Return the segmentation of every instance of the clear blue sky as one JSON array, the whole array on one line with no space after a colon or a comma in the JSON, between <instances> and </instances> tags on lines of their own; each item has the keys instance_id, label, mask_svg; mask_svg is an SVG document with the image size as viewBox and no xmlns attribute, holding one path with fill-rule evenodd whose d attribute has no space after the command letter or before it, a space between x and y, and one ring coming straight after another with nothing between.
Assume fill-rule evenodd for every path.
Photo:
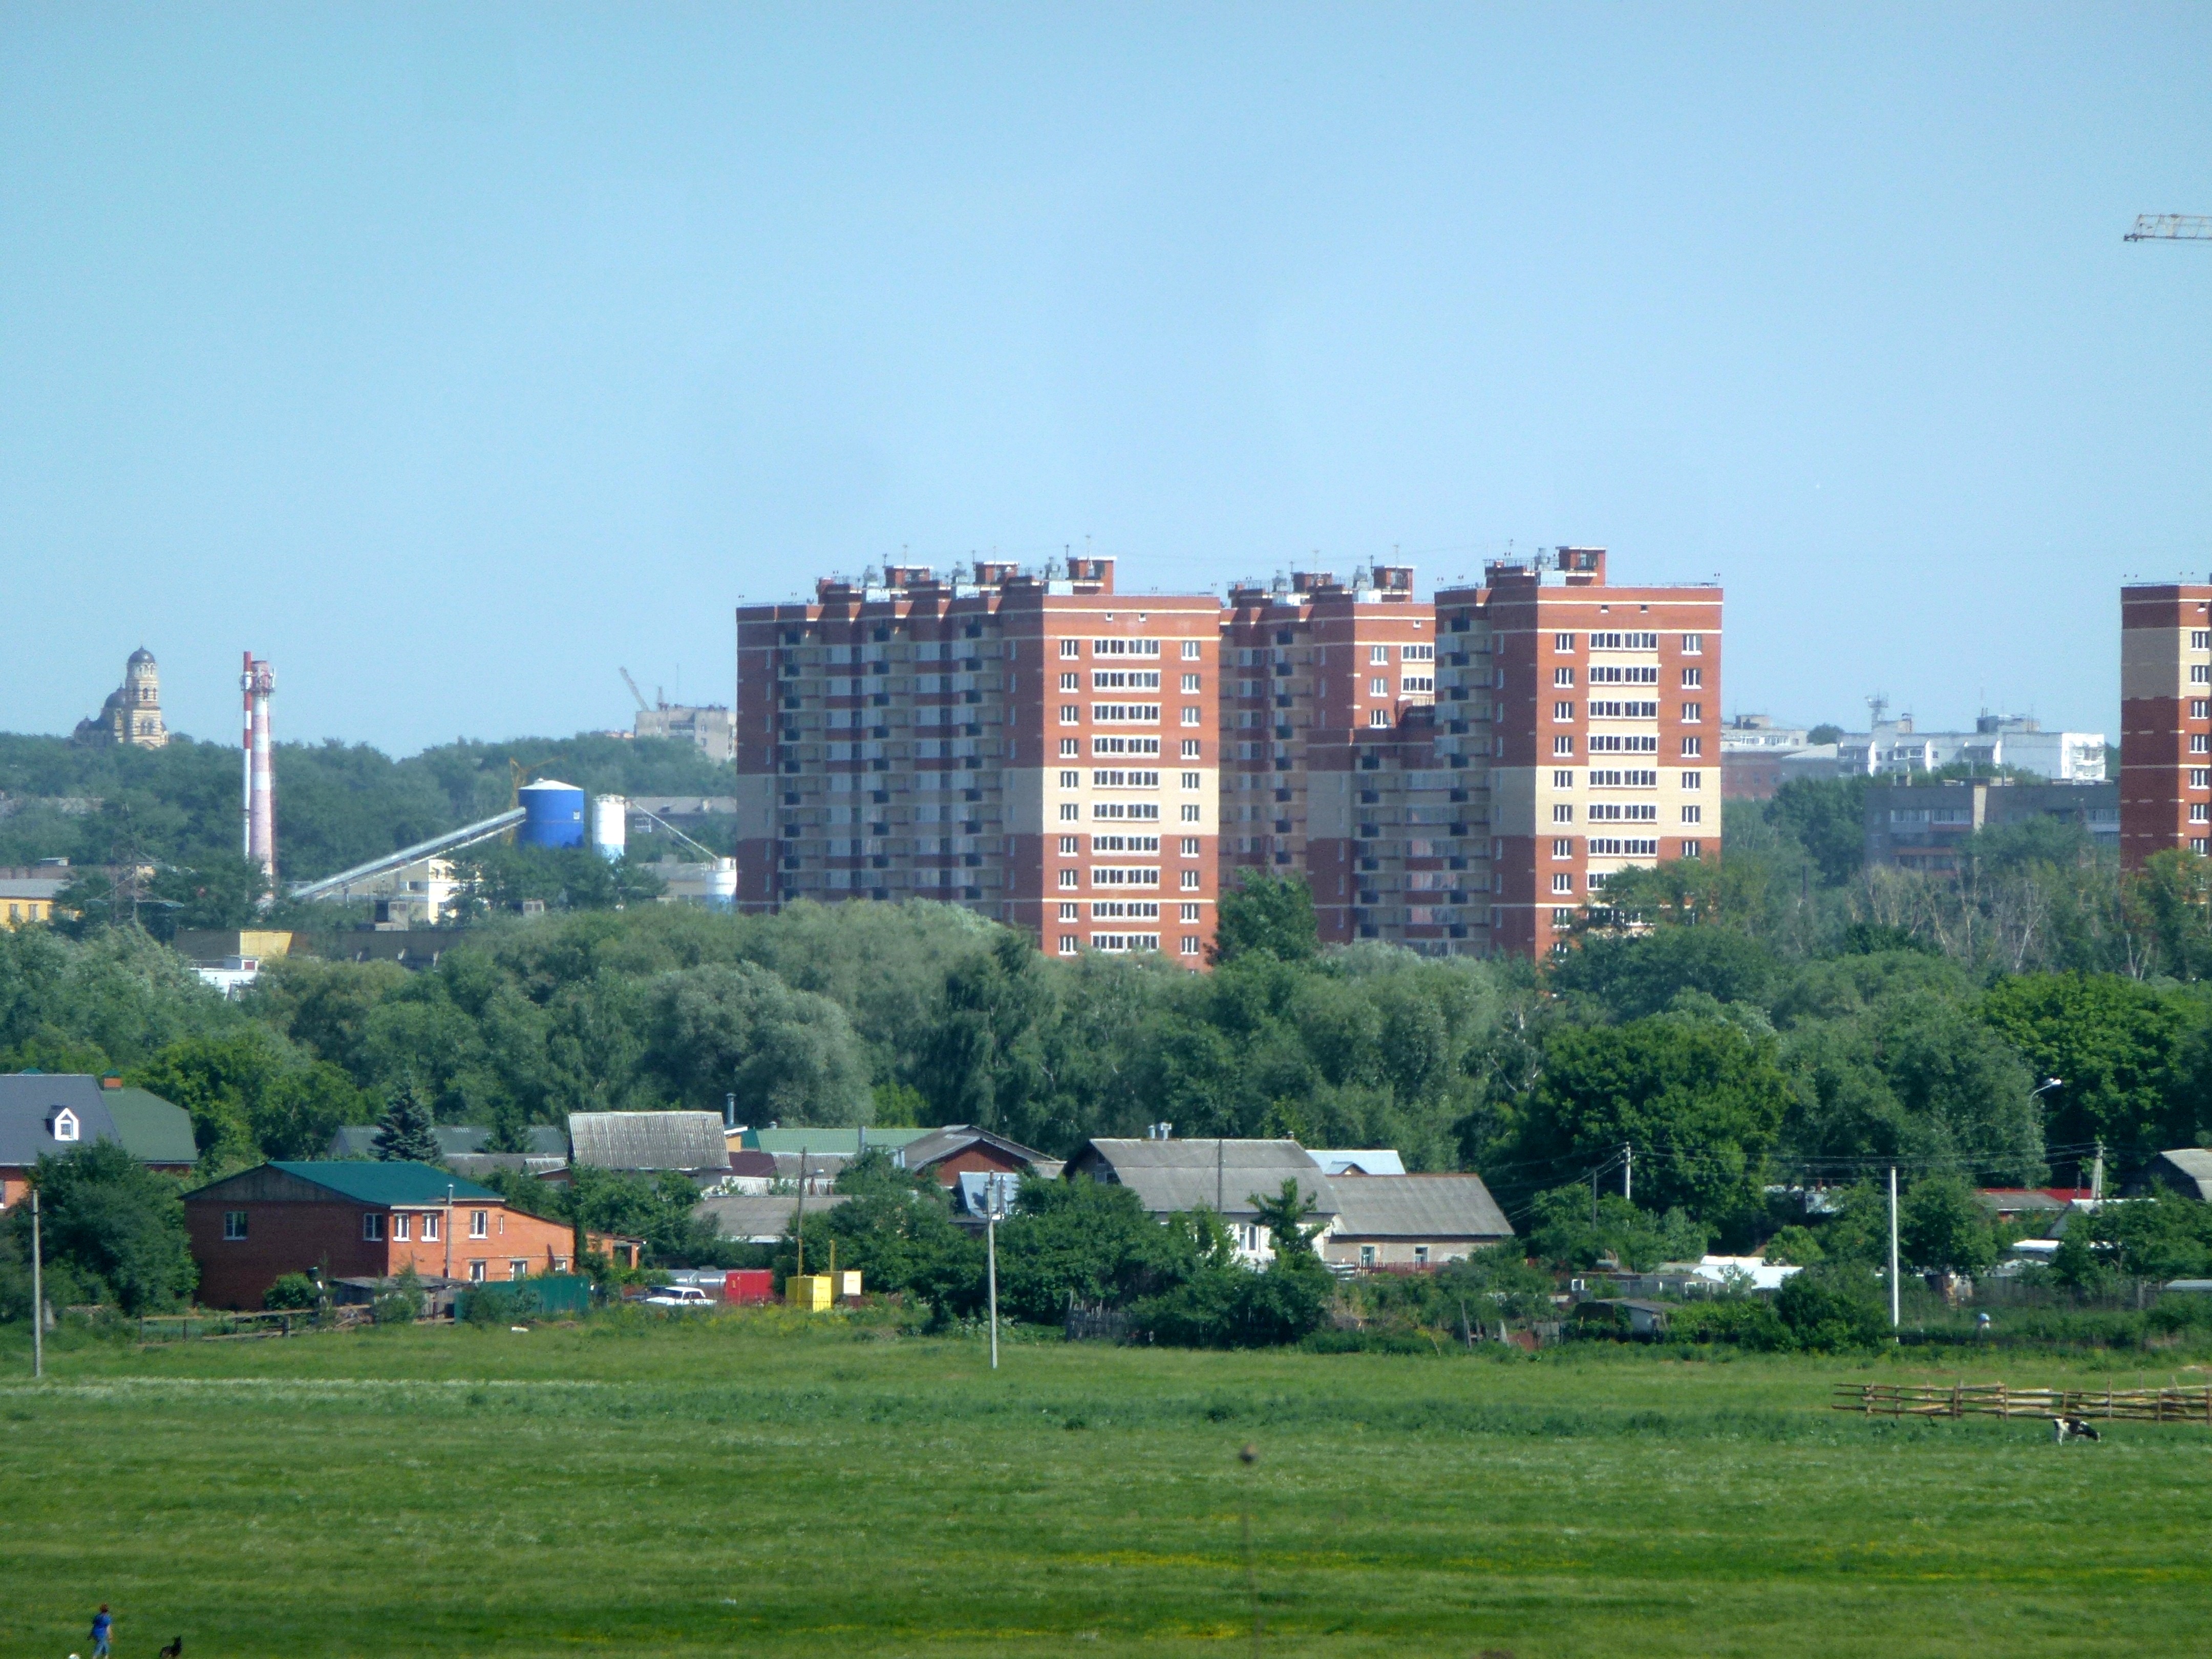
<instances>
[{"instance_id":1,"label":"clear blue sky","mask_svg":"<svg viewBox=\"0 0 2212 1659\"><path fill-rule=\"evenodd\" d=\"M2110 731L2117 723L2117 583L2212 564L2212 245L2124 245L2137 210L2212 210L2212 8L2170 7L781 6L108 6L0 5L0 729L63 732L96 707L141 641L159 655L174 726L228 738L243 647L274 659L280 737L363 738L398 752L443 739L627 724L618 665L691 697L729 697L732 606L896 556L1045 556L1090 536L1133 586L1202 587L1310 560L1340 571L1401 548L1428 586L1513 544L1604 543L1621 578L1724 577L1729 708L1851 721L1877 690L1933 726L1998 705Z\"/></svg>"}]
</instances>

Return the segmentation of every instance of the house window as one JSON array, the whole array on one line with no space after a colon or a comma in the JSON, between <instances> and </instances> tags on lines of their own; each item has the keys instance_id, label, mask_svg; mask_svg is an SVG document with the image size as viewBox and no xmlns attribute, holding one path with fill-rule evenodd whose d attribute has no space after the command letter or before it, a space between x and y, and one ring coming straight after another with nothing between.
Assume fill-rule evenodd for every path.
<instances>
[{"instance_id":1,"label":"house window","mask_svg":"<svg viewBox=\"0 0 2212 1659\"><path fill-rule=\"evenodd\" d=\"M469 1279L471 1283L483 1283L488 1279L487 1264L484 1261L478 1259L469 1261Z\"/></svg>"},{"instance_id":2,"label":"house window","mask_svg":"<svg viewBox=\"0 0 2212 1659\"><path fill-rule=\"evenodd\" d=\"M1701 774L1697 771L1683 771L1681 775L1681 787L1686 790L1698 790L1701 787Z\"/></svg>"},{"instance_id":3,"label":"house window","mask_svg":"<svg viewBox=\"0 0 2212 1659\"><path fill-rule=\"evenodd\" d=\"M489 1212L483 1210L474 1210L471 1212L470 1233L471 1238L484 1238L489 1237Z\"/></svg>"},{"instance_id":4,"label":"house window","mask_svg":"<svg viewBox=\"0 0 2212 1659\"><path fill-rule=\"evenodd\" d=\"M426 1242L433 1242L439 1238L440 1217L435 1212L426 1212L421 1216L422 1224L421 1238Z\"/></svg>"},{"instance_id":5,"label":"house window","mask_svg":"<svg viewBox=\"0 0 2212 1659\"><path fill-rule=\"evenodd\" d=\"M1376 1250L1374 1245L1361 1245L1359 1249L1359 1265L1364 1269L1372 1269L1376 1264Z\"/></svg>"},{"instance_id":6,"label":"house window","mask_svg":"<svg viewBox=\"0 0 2212 1659\"><path fill-rule=\"evenodd\" d=\"M2200 684L2212 683L2212 665L2192 665L2190 670L2190 678L2191 683Z\"/></svg>"},{"instance_id":7,"label":"house window","mask_svg":"<svg viewBox=\"0 0 2212 1659\"><path fill-rule=\"evenodd\" d=\"M1059 852L1063 855L1076 855L1079 850L1079 836L1061 836L1059 839Z\"/></svg>"},{"instance_id":8,"label":"house window","mask_svg":"<svg viewBox=\"0 0 2212 1659\"><path fill-rule=\"evenodd\" d=\"M1062 725L1073 725L1080 722L1080 705L1063 705L1060 707L1059 720Z\"/></svg>"},{"instance_id":9,"label":"house window","mask_svg":"<svg viewBox=\"0 0 2212 1659\"><path fill-rule=\"evenodd\" d=\"M2203 803L2192 803L2188 808L2188 821L2192 823L2212 823L2212 806Z\"/></svg>"},{"instance_id":10,"label":"house window","mask_svg":"<svg viewBox=\"0 0 2212 1659\"><path fill-rule=\"evenodd\" d=\"M509 1262L510 1279L525 1279L528 1275L528 1261L525 1259L511 1259Z\"/></svg>"},{"instance_id":11,"label":"house window","mask_svg":"<svg viewBox=\"0 0 2212 1659\"><path fill-rule=\"evenodd\" d=\"M410 1238L410 1217L408 1212L400 1212L392 1214L392 1237L396 1242L405 1242Z\"/></svg>"},{"instance_id":12,"label":"house window","mask_svg":"<svg viewBox=\"0 0 2212 1659\"><path fill-rule=\"evenodd\" d=\"M1185 694L1196 694L1201 690L1200 675L1188 673L1182 676L1181 689Z\"/></svg>"},{"instance_id":13,"label":"house window","mask_svg":"<svg viewBox=\"0 0 2212 1659\"><path fill-rule=\"evenodd\" d=\"M1181 838L1181 853L1183 857L1195 857L1200 854L1200 838L1194 836L1188 836Z\"/></svg>"},{"instance_id":14,"label":"house window","mask_svg":"<svg viewBox=\"0 0 2212 1659\"><path fill-rule=\"evenodd\" d=\"M1370 711L1370 726L1379 727L1386 726L1390 723L1387 711L1378 708Z\"/></svg>"},{"instance_id":15,"label":"house window","mask_svg":"<svg viewBox=\"0 0 2212 1659\"><path fill-rule=\"evenodd\" d=\"M1059 808L1059 818L1063 821L1075 821L1080 819L1080 804L1076 802L1061 803Z\"/></svg>"},{"instance_id":16,"label":"house window","mask_svg":"<svg viewBox=\"0 0 2212 1659\"><path fill-rule=\"evenodd\" d=\"M1195 902L1184 902L1180 907L1180 919L1186 923L1198 923L1200 920L1200 905Z\"/></svg>"},{"instance_id":17,"label":"house window","mask_svg":"<svg viewBox=\"0 0 2212 1659\"><path fill-rule=\"evenodd\" d=\"M1201 807L1196 803L1183 804L1180 809L1181 821L1188 823L1196 823L1201 820Z\"/></svg>"},{"instance_id":18,"label":"house window","mask_svg":"<svg viewBox=\"0 0 2212 1659\"><path fill-rule=\"evenodd\" d=\"M248 1236L248 1212L242 1211L225 1211L223 1217L223 1237L226 1242L245 1241Z\"/></svg>"},{"instance_id":19,"label":"house window","mask_svg":"<svg viewBox=\"0 0 2212 1659\"><path fill-rule=\"evenodd\" d=\"M1184 771L1180 774L1180 787L1185 790L1199 790L1201 787L1201 774L1194 771Z\"/></svg>"},{"instance_id":20,"label":"house window","mask_svg":"<svg viewBox=\"0 0 2212 1659\"><path fill-rule=\"evenodd\" d=\"M386 1236L386 1217L382 1212L364 1212L362 1218L362 1237L365 1242L383 1242Z\"/></svg>"},{"instance_id":21,"label":"house window","mask_svg":"<svg viewBox=\"0 0 2212 1659\"><path fill-rule=\"evenodd\" d=\"M1418 1267L1428 1266L1430 1253L1429 1247L1425 1245L1417 1245L1413 1247L1413 1264Z\"/></svg>"}]
</instances>

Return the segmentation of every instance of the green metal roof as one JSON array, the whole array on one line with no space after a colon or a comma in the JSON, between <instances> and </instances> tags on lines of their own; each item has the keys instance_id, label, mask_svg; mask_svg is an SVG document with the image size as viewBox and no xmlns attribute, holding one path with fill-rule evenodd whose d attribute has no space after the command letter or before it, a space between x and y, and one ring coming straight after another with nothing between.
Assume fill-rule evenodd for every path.
<instances>
[{"instance_id":1,"label":"green metal roof","mask_svg":"<svg viewBox=\"0 0 2212 1659\"><path fill-rule=\"evenodd\" d=\"M913 1140L935 1131L924 1127L818 1127L748 1129L742 1139L744 1146L771 1153L857 1156L863 1147L895 1151Z\"/></svg>"},{"instance_id":2,"label":"green metal roof","mask_svg":"<svg viewBox=\"0 0 2212 1659\"><path fill-rule=\"evenodd\" d=\"M199 1157L188 1111L142 1088L128 1086L117 1090L102 1090L100 1097L113 1120L120 1143L135 1158L147 1164L194 1164Z\"/></svg>"},{"instance_id":3,"label":"green metal roof","mask_svg":"<svg viewBox=\"0 0 2212 1659\"><path fill-rule=\"evenodd\" d=\"M330 1189L353 1201L375 1206L444 1204L450 1191L453 1200L504 1201L496 1192L431 1165L405 1162L328 1161L272 1161L270 1166L294 1177Z\"/></svg>"}]
</instances>

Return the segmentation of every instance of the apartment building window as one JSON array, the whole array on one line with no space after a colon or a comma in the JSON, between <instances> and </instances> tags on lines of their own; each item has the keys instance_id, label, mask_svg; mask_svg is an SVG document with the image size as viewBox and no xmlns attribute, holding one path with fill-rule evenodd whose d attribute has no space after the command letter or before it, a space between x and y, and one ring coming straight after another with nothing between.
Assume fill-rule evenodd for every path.
<instances>
[{"instance_id":1,"label":"apartment building window","mask_svg":"<svg viewBox=\"0 0 2212 1659\"><path fill-rule=\"evenodd\" d=\"M1200 677L1194 673L1187 673L1182 676L1181 689L1185 694L1197 694L1200 690Z\"/></svg>"},{"instance_id":2,"label":"apartment building window","mask_svg":"<svg viewBox=\"0 0 2212 1659\"><path fill-rule=\"evenodd\" d=\"M2199 629L2191 631L2191 648L2199 650L2212 649L2212 630Z\"/></svg>"},{"instance_id":3,"label":"apartment building window","mask_svg":"<svg viewBox=\"0 0 2212 1659\"><path fill-rule=\"evenodd\" d=\"M2190 672L2191 683L2199 684L2212 684L2212 665L2200 664L2191 665Z\"/></svg>"},{"instance_id":4,"label":"apartment building window","mask_svg":"<svg viewBox=\"0 0 2212 1659\"><path fill-rule=\"evenodd\" d=\"M1194 824L1201 820L1201 806L1196 803L1184 803L1180 809L1181 822Z\"/></svg>"},{"instance_id":5,"label":"apartment building window","mask_svg":"<svg viewBox=\"0 0 2212 1659\"><path fill-rule=\"evenodd\" d=\"M1570 908L1554 908L1552 911L1552 922L1554 929L1564 930L1572 927L1576 913ZM1556 948L1563 951L1566 947L1563 945Z\"/></svg>"},{"instance_id":6,"label":"apartment building window","mask_svg":"<svg viewBox=\"0 0 2212 1659\"><path fill-rule=\"evenodd\" d=\"M1184 936L1180 941L1179 951L1181 955L1188 957L1195 957L1200 954L1201 947L1201 941L1196 936Z\"/></svg>"},{"instance_id":7,"label":"apartment building window","mask_svg":"<svg viewBox=\"0 0 2212 1659\"><path fill-rule=\"evenodd\" d=\"M1554 737L1553 743L1553 754L1556 757L1571 757L1575 753L1574 738L1571 735L1562 734Z\"/></svg>"},{"instance_id":8,"label":"apartment building window","mask_svg":"<svg viewBox=\"0 0 2212 1659\"><path fill-rule=\"evenodd\" d=\"M1572 855L1573 843L1571 838L1561 837L1552 840L1552 856L1555 859L1570 859Z\"/></svg>"},{"instance_id":9,"label":"apartment building window","mask_svg":"<svg viewBox=\"0 0 2212 1659\"><path fill-rule=\"evenodd\" d=\"M1180 907L1180 920L1186 923L1197 923L1200 919L1200 905L1195 902L1182 902Z\"/></svg>"},{"instance_id":10,"label":"apartment building window","mask_svg":"<svg viewBox=\"0 0 2212 1659\"><path fill-rule=\"evenodd\" d=\"M2193 823L2212 822L2212 806L2203 803L2194 803L2190 805L2188 812L2188 821Z\"/></svg>"},{"instance_id":11,"label":"apartment building window","mask_svg":"<svg viewBox=\"0 0 2212 1659\"><path fill-rule=\"evenodd\" d=\"M1059 775L1059 784L1061 788L1076 788L1080 787L1080 771L1061 770Z\"/></svg>"},{"instance_id":12,"label":"apartment building window","mask_svg":"<svg viewBox=\"0 0 2212 1659\"><path fill-rule=\"evenodd\" d=\"M1202 883L1202 872L1196 870L1186 870L1181 872L1180 885L1184 890L1199 890Z\"/></svg>"},{"instance_id":13,"label":"apartment building window","mask_svg":"<svg viewBox=\"0 0 2212 1659\"><path fill-rule=\"evenodd\" d=\"M1370 727L1386 727L1390 724L1388 711L1378 708L1370 711Z\"/></svg>"},{"instance_id":14,"label":"apartment building window","mask_svg":"<svg viewBox=\"0 0 2212 1659\"><path fill-rule=\"evenodd\" d=\"M2202 768L2191 768L2188 775L2188 787L2192 789L2212 787L2212 769Z\"/></svg>"},{"instance_id":15,"label":"apartment building window","mask_svg":"<svg viewBox=\"0 0 2212 1659\"><path fill-rule=\"evenodd\" d=\"M1080 804L1077 802L1063 802L1059 806L1059 818L1063 821L1071 821L1079 820L1080 817Z\"/></svg>"},{"instance_id":16,"label":"apartment building window","mask_svg":"<svg viewBox=\"0 0 2212 1659\"><path fill-rule=\"evenodd\" d=\"M1555 823L1571 823L1574 820L1574 806L1568 803L1555 803L1552 809L1552 821Z\"/></svg>"},{"instance_id":17,"label":"apartment building window","mask_svg":"<svg viewBox=\"0 0 2212 1659\"><path fill-rule=\"evenodd\" d=\"M1388 684L1386 679L1377 678L1369 680L1369 696L1380 697L1388 695Z\"/></svg>"},{"instance_id":18,"label":"apartment building window","mask_svg":"<svg viewBox=\"0 0 2212 1659\"><path fill-rule=\"evenodd\" d=\"M1374 645L1370 647L1369 662L1372 665L1386 665L1389 660L1388 646Z\"/></svg>"},{"instance_id":19,"label":"apartment building window","mask_svg":"<svg viewBox=\"0 0 2212 1659\"><path fill-rule=\"evenodd\" d=\"M1081 752L1079 739L1073 738L1062 738L1060 743L1060 754L1061 757L1078 757Z\"/></svg>"},{"instance_id":20,"label":"apartment building window","mask_svg":"<svg viewBox=\"0 0 2212 1659\"><path fill-rule=\"evenodd\" d=\"M1575 718L1576 703L1563 701L1555 702L1553 706L1553 720L1559 722L1572 722Z\"/></svg>"},{"instance_id":21,"label":"apartment building window","mask_svg":"<svg viewBox=\"0 0 2212 1659\"><path fill-rule=\"evenodd\" d=\"M1199 660L1202 655L1202 642L1196 640L1186 640L1181 643L1181 656L1184 660Z\"/></svg>"},{"instance_id":22,"label":"apartment building window","mask_svg":"<svg viewBox=\"0 0 2212 1659\"><path fill-rule=\"evenodd\" d=\"M1181 839L1181 852L1182 856L1194 858L1200 856L1200 841L1198 836L1185 836Z\"/></svg>"},{"instance_id":23,"label":"apartment building window","mask_svg":"<svg viewBox=\"0 0 2212 1659\"><path fill-rule=\"evenodd\" d=\"M1060 723L1066 725L1073 725L1080 723L1080 705L1060 705Z\"/></svg>"},{"instance_id":24,"label":"apartment building window","mask_svg":"<svg viewBox=\"0 0 2212 1659\"><path fill-rule=\"evenodd\" d=\"M1692 633L1681 635L1680 648L1683 654L1702 654L1702 635Z\"/></svg>"},{"instance_id":25,"label":"apartment building window","mask_svg":"<svg viewBox=\"0 0 2212 1659\"><path fill-rule=\"evenodd\" d=\"M381 1212L365 1212L362 1218L362 1237L365 1242L383 1242L386 1235L386 1218Z\"/></svg>"},{"instance_id":26,"label":"apartment building window","mask_svg":"<svg viewBox=\"0 0 2212 1659\"><path fill-rule=\"evenodd\" d=\"M1686 860L1701 859L1702 845L1701 840L1687 839L1681 842L1681 856Z\"/></svg>"},{"instance_id":27,"label":"apartment building window","mask_svg":"<svg viewBox=\"0 0 2212 1659\"><path fill-rule=\"evenodd\" d=\"M1553 787L1571 790L1574 786L1574 773L1571 770L1554 770L1552 775Z\"/></svg>"},{"instance_id":28,"label":"apartment building window","mask_svg":"<svg viewBox=\"0 0 2212 1659\"><path fill-rule=\"evenodd\" d=\"M1680 808L1680 821L1686 824L1702 823L1702 806L1696 805L1688 805Z\"/></svg>"},{"instance_id":29,"label":"apartment building window","mask_svg":"<svg viewBox=\"0 0 2212 1659\"><path fill-rule=\"evenodd\" d=\"M1059 852L1063 855L1074 855L1079 854L1080 837L1077 836L1064 835L1059 837Z\"/></svg>"},{"instance_id":30,"label":"apartment building window","mask_svg":"<svg viewBox=\"0 0 2212 1659\"><path fill-rule=\"evenodd\" d=\"M1197 726L1202 723L1202 712L1200 708L1194 706L1184 706L1181 711L1180 724L1188 726Z\"/></svg>"},{"instance_id":31,"label":"apartment building window","mask_svg":"<svg viewBox=\"0 0 2212 1659\"><path fill-rule=\"evenodd\" d=\"M2198 720L2212 718L2212 699L2193 699L2190 704L2190 718Z\"/></svg>"},{"instance_id":32,"label":"apartment building window","mask_svg":"<svg viewBox=\"0 0 2212 1659\"><path fill-rule=\"evenodd\" d=\"M1680 717L1685 723L1696 723L1701 721L1702 714L1702 706L1700 702L1686 702L1680 705L1681 713Z\"/></svg>"},{"instance_id":33,"label":"apartment building window","mask_svg":"<svg viewBox=\"0 0 2212 1659\"><path fill-rule=\"evenodd\" d=\"M223 1239L228 1242L245 1241L248 1236L248 1212L244 1211L226 1211L223 1214Z\"/></svg>"},{"instance_id":34,"label":"apartment building window","mask_svg":"<svg viewBox=\"0 0 2212 1659\"><path fill-rule=\"evenodd\" d=\"M1076 869L1063 869L1058 872L1058 885L1064 889L1073 889L1080 886L1079 873Z\"/></svg>"},{"instance_id":35,"label":"apartment building window","mask_svg":"<svg viewBox=\"0 0 2212 1659\"><path fill-rule=\"evenodd\" d=\"M1073 902L1063 902L1059 904L1059 920L1065 921L1073 921L1079 920L1079 905Z\"/></svg>"},{"instance_id":36,"label":"apartment building window","mask_svg":"<svg viewBox=\"0 0 2212 1659\"><path fill-rule=\"evenodd\" d=\"M1059 954L1071 957L1078 954L1079 947L1079 936L1063 934L1059 937Z\"/></svg>"},{"instance_id":37,"label":"apartment building window","mask_svg":"<svg viewBox=\"0 0 2212 1659\"><path fill-rule=\"evenodd\" d=\"M1576 684L1575 670L1570 666L1560 666L1554 669L1553 684L1555 688L1571 688Z\"/></svg>"},{"instance_id":38,"label":"apartment building window","mask_svg":"<svg viewBox=\"0 0 2212 1659\"><path fill-rule=\"evenodd\" d=\"M1562 653L1571 653L1575 647L1575 635L1571 632L1554 634L1554 650Z\"/></svg>"},{"instance_id":39,"label":"apartment building window","mask_svg":"<svg viewBox=\"0 0 2212 1659\"><path fill-rule=\"evenodd\" d=\"M469 1237L474 1240L489 1237L489 1212L482 1210L475 1210L471 1212Z\"/></svg>"},{"instance_id":40,"label":"apartment building window","mask_svg":"<svg viewBox=\"0 0 2212 1659\"><path fill-rule=\"evenodd\" d=\"M2195 754L2212 753L2212 738L2202 733L2191 735L2189 752Z\"/></svg>"},{"instance_id":41,"label":"apartment building window","mask_svg":"<svg viewBox=\"0 0 2212 1659\"><path fill-rule=\"evenodd\" d=\"M1199 790L1201 787L1201 774L1195 771L1185 771L1180 774L1180 787L1185 790Z\"/></svg>"},{"instance_id":42,"label":"apartment building window","mask_svg":"<svg viewBox=\"0 0 2212 1659\"><path fill-rule=\"evenodd\" d=\"M1702 738L1697 736L1690 736L1681 738L1680 754L1686 757L1699 757L1702 753Z\"/></svg>"},{"instance_id":43,"label":"apartment building window","mask_svg":"<svg viewBox=\"0 0 2212 1659\"><path fill-rule=\"evenodd\" d=\"M1701 788L1701 773L1698 771L1684 771L1681 775L1681 787L1686 790L1697 790Z\"/></svg>"},{"instance_id":44,"label":"apartment building window","mask_svg":"<svg viewBox=\"0 0 2212 1659\"><path fill-rule=\"evenodd\" d=\"M1702 671L1700 667L1685 667L1681 672L1681 685L1686 689L1694 689L1702 687Z\"/></svg>"},{"instance_id":45,"label":"apartment building window","mask_svg":"<svg viewBox=\"0 0 2212 1659\"><path fill-rule=\"evenodd\" d=\"M1079 690L1080 684L1080 675L1074 672L1063 672L1060 678L1060 690L1064 692L1076 692Z\"/></svg>"},{"instance_id":46,"label":"apartment building window","mask_svg":"<svg viewBox=\"0 0 2212 1659\"><path fill-rule=\"evenodd\" d=\"M1188 760L1199 759L1201 755L1201 740L1195 738L1183 738L1181 744L1180 757ZM1186 787L1197 787L1193 785Z\"/></svg>"},{"instance_id":47,"label":"apartment building window","mask_svg":"<svg viewBox=\"0 0 2212 1659\"><path fill-rule=\"evenodd\" d=\"M1573 892L1574 878L1572 872L1554 872L1551 878L1551 890L1555 893L1565 894Z\"/></svg>"},{"instance_id":48,"label":"apartment building window","mask_svg":"<svg viewBox=\"0 0 2212 1659\"><path fill-rule=\"evenodd\" d=\"M1078 658L1080 654L1080 640L1071 638L1066 638L1060 641L1059 655L1064 659Z\"/></svg>"}]
</instances>

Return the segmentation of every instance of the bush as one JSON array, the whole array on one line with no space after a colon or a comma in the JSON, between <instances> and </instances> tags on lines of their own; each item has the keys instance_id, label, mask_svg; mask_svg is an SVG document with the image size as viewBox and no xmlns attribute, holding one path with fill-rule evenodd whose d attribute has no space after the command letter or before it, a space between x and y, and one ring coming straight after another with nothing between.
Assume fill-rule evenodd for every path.
<instances>
[{"instance_id":1,"label":"bush","mask_svg":"<svg viewBox=\"0 0 2212 1659\"><path fill-rule=\"evenodd\" d=\"M318 1306L321 1299L321 1289L309 1275L300 1272L281 1276L264 1294L264 1309L270 1310L311 1310Z\"/></svg>"},{"instance_id":2,"label":"bush","mask_svg":"<svg viewBox=\"0 0 2212 1659\"><path fill-rule=\"evenodd\" d=\"M410 1265L373 1299L372 1316L378 1325L410 1324L422 1316L427 1300L417 1273Z\"/></svg>"},{"instance_id":3,"label":"bush","mask_svg":"<svg viewBox=\"0 0 2212 1659\"><path fill-rule=\"evenodd\" d=\"M1774 1298L1774 1312L1797 1347L1813 1352L1837 1352L1875 1347L1887 1342L1893 1335L1878 1283L1865 1270L1845 1266L1822 1265L1790 1276Z\"/></svg>"},{"instance_id":4,"label":"bush","mask_svg":"<svg viewBox=\"0 0 2212 1659\"><path fill-rule=\"evenodd\" d=\"M1294 1344L1321 1328L1327 1320L1333 1283L1324 1268L1293 1259L1278 1261L1264 1272L1254 1273L1238 1266L1208 1266L1172 1291L1139 1304L1133 1310L1135 1326L1158 1341L1177 1346L1215 1347L1253 1347Z\"/></svg>"},{"instance_id":5,"label":"bush","mask_svg":"<svg viewBox=\"0 0 2212 1659\"><path fill-rule=\"evenodd\" d=\"M43 1248L47 1272L60 1268L74 1275L83 1299L112 1303L131 1315L178 1305L198 1284L198 1269L190 1252L179 1188L173 1179L152 1172L112 1141L100 1141L60 1157L41 1156L32 1177L40 1194ZM16 1205L10 1218L19 1250L27 1261L30 1225L29 1204ZM58 1300L60 1279L47 1292L50 1303Z\"/></svg>"}]
</instances>

